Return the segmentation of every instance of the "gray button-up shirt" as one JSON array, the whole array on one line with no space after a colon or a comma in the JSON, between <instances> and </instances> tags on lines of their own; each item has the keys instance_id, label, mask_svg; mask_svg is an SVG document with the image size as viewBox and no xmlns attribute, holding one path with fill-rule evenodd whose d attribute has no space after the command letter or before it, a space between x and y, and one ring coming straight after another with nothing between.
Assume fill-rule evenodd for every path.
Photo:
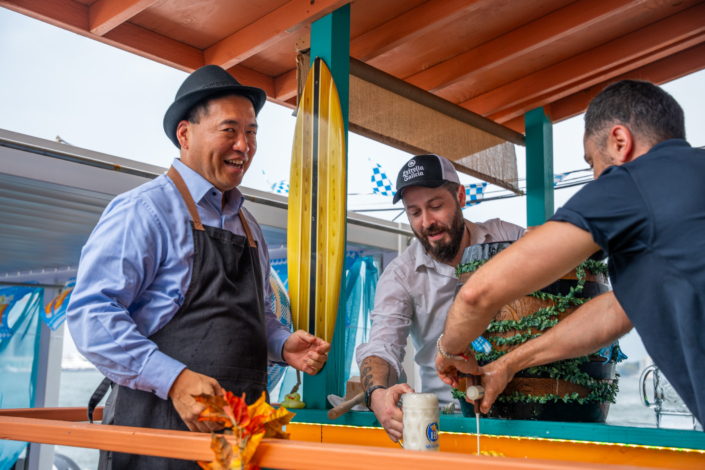
<instances>
[{"instance_id":1,"label":"gray button-up shirt","mask_svg":"<svg viewBox=\"0 0 705 470\"><path fill-rule=\"evenodd\" d=\"M447 405L452 400L450 387L442 382L435 371L436 341L443 331L445 320L452 303L457 280L454 267L436 261L428 254L419 241L415 240L402 255L398 257L384 270L377 285L374 310L371 314L372 325L368 343L361 344L356 351L356 359L359 365L368 356L377 356L389 362L401 376L407 338L410 333L416 353L414 360L420 367L421 393L437 393L441 405ZM525 228L497 219L492 219L482 223L473 223L466 220L472 245L498 241L515 241L524 234Z\"/></svg>"}]
</instances>

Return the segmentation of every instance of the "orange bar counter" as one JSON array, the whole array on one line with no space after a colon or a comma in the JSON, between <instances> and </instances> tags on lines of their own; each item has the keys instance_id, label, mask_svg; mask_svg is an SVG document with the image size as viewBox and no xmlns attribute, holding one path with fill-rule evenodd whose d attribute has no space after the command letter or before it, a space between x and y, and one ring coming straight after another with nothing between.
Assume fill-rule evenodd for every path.
<instances>
[{"instance_id":1,"label":"orange bar counter","mask_svg":"<svg viewBox=\"0 0 705 470\"><path fill-rule=\"evenodd\" d=\"M481 419L481 450L502 453L507 458L476 456L475 420L457 415L441 416L441 453L405 451L390 441L371 412L349 413L332 423L323 410L299 410L295 421L287 426L292 441L264 440L258 449L255 461L263 468L298 469L346 469L400 467L437 469L445 465L472 464L475 468L510 469L593 469L666 468L688 469L705 468L705 432L671 430L574 423L559 423ZM86 408L45 408L45 409L0 410L0 439L5 439L82 447L204 461L213 460L209 435L185 432L122 427L83 423L86 418ZM101 418L103 409L96 409L96 420Z\"/></svg>"}]
</instances>

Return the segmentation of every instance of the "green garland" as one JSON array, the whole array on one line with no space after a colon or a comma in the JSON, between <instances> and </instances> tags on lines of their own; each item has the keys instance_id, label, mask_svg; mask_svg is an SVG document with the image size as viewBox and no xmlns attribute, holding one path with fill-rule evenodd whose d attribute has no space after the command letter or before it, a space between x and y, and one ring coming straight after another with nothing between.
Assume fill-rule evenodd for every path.
<instances>
[{"instance_id":1,"label":"green garland","mask_svg":"<svg viewBox=\"0 0 705 470\"><path fill-rule=\"evenodd\" d=\"M474 260L468 263L462 265L458 265L456 269L456 275L460 277L460 274L473 272L490 260L486 259L484 260Z\"/></svg>"},{"instance_id":2,"label":"green garland","mask_svg":"<svg viewBox=\"0 0 705 470\"><path fill-rule=\"evenodd\" d=\"M576 268L578 282L577 287L571 288L568 295L554 295L538 291L529 295L542 300L554 302L553 304L519 320L492 321L486 331L491 332L518 331L516 335L509 337L489 337L490 342L497 345L513 345L520 344L539 336L543 333L532 333L532 330L543 331L558 324L557 316L573 306L580 306L591 299L576 297L583 291L587 270L595 275L608 273L607 264L587 259ZM511 395L497 397L498 402L545 403L562 401L566 403L615 403L615 398L618 391L618 379L611 383L594 379L579 369L580 365L591 360L589 356L528 368L527 372L531 374L546 374L550 377L586 387L590 391L587 397L580 398L577 393L563 396L552 394L537 396L515 392ZM489 353L476 353L476 359L485 363L491 362L505 355L509 351L499 351L494 349ZM474 272L488 260L481 260L458 266L456 272L458 276L463 273ZM453 388L453 397L457 399L464 398L465 393Z\"/></svg>"}]
</instances>

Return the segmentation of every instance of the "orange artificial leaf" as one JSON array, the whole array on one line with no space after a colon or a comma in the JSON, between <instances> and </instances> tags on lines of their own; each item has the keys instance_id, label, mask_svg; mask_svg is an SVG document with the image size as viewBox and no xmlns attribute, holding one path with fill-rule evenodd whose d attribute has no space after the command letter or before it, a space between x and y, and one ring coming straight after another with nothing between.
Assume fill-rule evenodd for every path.
<instances>
[{"instance_id":1,"label":"orange artificial leaf","mask_svg":"<svg viewBox=\"0 0 705 470\"><path fill-rule=\"evenodd\" d=\"M247 425L249 421L250 415L245 399L245 393L243 393L242 397L238 397L230 392L225 392L225 399L229 404L232 409L236 425L241 427Z\"/></svg>"},{"instance_id":2,"label":"orange artificial leaf","mask_svg":"<svg viewBox=\"0 0 705 470\"><path fill-rule=\"evenodd\" d=\"M290 434L283 430L283 426L288 425L295 415L284 407L282 406L272 414L264 425L265 431L265 438L289 439Z\"/></svg>"},{"instance_id":3,"label":"orange artificial leaf","mask_svg":"<svg viewBox=\"0 0 705 470\"><path fill-rule=\"evenodd\" d=\"M234 428L234 434L239 439L238 446L232 447L223 436L213 434L211 447L216 457L213 462L199 462L200 467L206 470L261 470L257 466L248 463L253 457L262 438L269 437L288 439L290 435L281 429L296 415L283 407L276 409L267 403L265 391L255 403L247 407L244 394L240 398L229 392L225 392L223 396L216 396L202 395L194 398L207 407L198 419L202 421L213 421L221 423L229 428Z\"/></svg>"},{"instance_id":4,"label":"orange artificial leaf","mask_svg":"<svg viewBox=\"0 0 705 470\"><path fill-rule=\"evenodd\" d=\"M261 416L255 416L251 418L249 424L245 428L243 435L243 437L250 435L254 435L265 432L265 423L266 417L259 415Z\"/></svg>"},{"instance_id":5,"label":"orange artificial leaf","mask_svg":"<svg viewBox=\"0 0 705 470\"><path fill-rule=\"evenodd\" d=\"M230 470L232 461L235 460L235 454L233 448L223 436L212 434L211 448L214 452L216 458L211 462L197 462L204 470Z\"/></svg>"},{"instance_id":6,"label":"orange artificial leaf","mask_svg":"<svg viewBox=\"0 0 705 470\"><path fill-rule=\"evenodd\" d=\"M248 407L248 412L250 417L261 416L265 418L269 417L274 411L274 408L266 402L266 395L264 391L260 398L254 403Z\"/></svg>"},{"instance_id":7,"label":"orange artificial leaf","mask_svg":"<svg viewBox=\"0 0 705 470\"><path fill-rule=\"evenodd\" d=\"M237 423L231 407L224 397L220 396L215 396L203 394L203 395L193 397L198 402L204 404L207 408L199 415L199 421L211 421L219 423L228 428L232 428Z\"/></svg>"},{"instance_id":8,"label":"orange artificial leaf","mask_svg":"<svg viewBox=\"0 0 705 470\"><path fill-rule=\"evenodd\" d=\"M265 433L260 433L250 437L245 448L241 455L242 461L245 465L247 469L247 467Z\"/></svg>"}]
</instances>

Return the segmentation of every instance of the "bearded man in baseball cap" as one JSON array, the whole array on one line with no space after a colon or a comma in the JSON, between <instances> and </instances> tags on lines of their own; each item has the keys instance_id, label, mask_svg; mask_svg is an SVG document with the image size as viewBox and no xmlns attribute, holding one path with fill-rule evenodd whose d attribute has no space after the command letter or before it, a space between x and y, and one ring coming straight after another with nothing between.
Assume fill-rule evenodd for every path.
<instances>
[{"instance_id":1,"label":"bearded man in baseball cap","mask_svg":"<svg viewBox=\"0 0 705 470\"><path fill-rule=\"evenodd\" d=\"M500 241L515 241L525 233L523 228L499 219L492 219L482 223L474 223L464 218L462 210L466 205L466 192L452 163L445 158L435 155L421 155L411 158L398 173L394 203L402 201L413 231L417 239L385 269L378 283L369 342L361 344L356 351L363 387L366 391L366 404L375 414L392 440L396 442L401 438L403 427L401 410L396 405L403 393L414 391L405 383L397 384L404 375L414 373L401 369L409 333L416 350L415 361L420 367L422 393L437 393L441 405L448 405L452 400L450 388L441 381L435 371L436 341L442 332L447 312L452 303L457 280L455 269L460 262L465 248L472 245Z\"/></svg>"}]
</instances>

